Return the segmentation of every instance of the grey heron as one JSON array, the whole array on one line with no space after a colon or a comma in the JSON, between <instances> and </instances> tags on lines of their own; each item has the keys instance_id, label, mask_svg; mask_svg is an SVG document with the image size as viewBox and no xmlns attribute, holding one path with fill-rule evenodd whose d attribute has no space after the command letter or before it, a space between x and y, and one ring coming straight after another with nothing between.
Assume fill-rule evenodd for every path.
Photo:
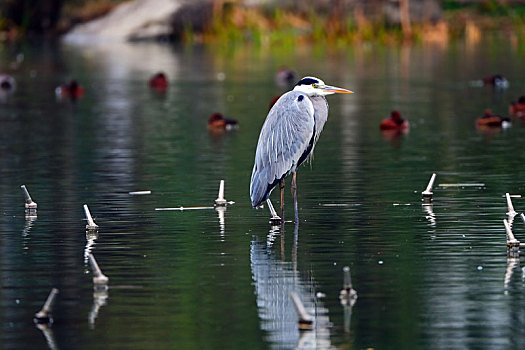
<instances>
[{"instance_id":1,"label":"grey heron","mask_svg":"<svg viewBox=\"0 0 525 350\"><path fill-rule=\"evenodd\" d=\"M284 180L289 174L293 174L291 186L292 196L294 201L295 221L298 222L298 214L296 192L296 170L311 154L323 128L328 116L328 104L325 96L336 93L352 93L352 91L337 87L326 85L321 79L309 76L301 79L295 86L293 90L282 95L270 110L263 125L259 136L250 186L251 206L256 207L266 200L271 212L273 208L269 199L270 194L276 185L280 184L281 196L281 219L272 212L274 221L280 221L284 216Z\"/></svg>"}]
</instances>

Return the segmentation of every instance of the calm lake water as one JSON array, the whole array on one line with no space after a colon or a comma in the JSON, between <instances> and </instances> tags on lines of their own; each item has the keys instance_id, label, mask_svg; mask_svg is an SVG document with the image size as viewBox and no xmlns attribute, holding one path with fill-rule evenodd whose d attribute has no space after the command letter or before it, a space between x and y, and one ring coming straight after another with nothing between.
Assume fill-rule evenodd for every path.
<instances>
[{"instance_id":1,"label":"calm lake water","mask_svg":"<svg viewBox=\"0 0 525 350\"><path fill-rule=\"evenodd\" d=\"M17 78L16 92L0 99L0 228L1 314L0 342L5 349L51 348L56 349L245 349L338 348L345 349L518 348L524 343L525 309L524 279L519 259L507 259L504 225L507 209L504 193L524 194L525 160L525 122L515 119L507 130L477 131L474 121L488 108L506 116L509 102L525 93L525 51L495 38L473 47L458 43L447 46L382 47L371 45L342 49L303 46L292 49L192 47L153 44L75 46L63 43L26 43L0 48L1 68ZM258 135L272 97L284 91L274 83L274 74L282 64L294 68L301 76L314 75L331 84L353 90L356 94L329 96L330 114L311 163L298 172L299 226L270 227L268 209L256 210L250 207L249 184ZM381 134L377 125L395 108L412 123L408 134L396 137ZM299 332L290 294L295 290L317 321L315 331ZM239 119L240 129L226 134L209 134L205 122L214 111ZM36 327L32 320L53 287L59 288L52 327ZM158 211L154 208L212 206L221 180L225 179L226 199L236 202L223 210ZM55 99L54 87L76 77L85 89L84 97L75 102ZM358 299L353 308L340 306L344 265L350 266ZM110 281L107 293L94 293L91 270L86 257L91 251ZM475 80L499 72L510 80L510 88L503 90L476 86ZM163 69L172 84L164 94L155 93L146 86L149 76ZM86 237L83 207L86 203L100 228L98 238ZM433 205L423 207L420 196L433 172L437 172ZM22 183L38 205L37 217L25 217ZM525 225L516 217L513 230L518 239L525 237ZM292 219L291 194L286 190L286 218ZM151 195L131 196L129 191L150 190ZM513 204L519 213L525 205L516 197ZM440 184L484 184L454 188ZM271 196L276 207L280 206L277 191Z\"/></svg>"}]
</instances>

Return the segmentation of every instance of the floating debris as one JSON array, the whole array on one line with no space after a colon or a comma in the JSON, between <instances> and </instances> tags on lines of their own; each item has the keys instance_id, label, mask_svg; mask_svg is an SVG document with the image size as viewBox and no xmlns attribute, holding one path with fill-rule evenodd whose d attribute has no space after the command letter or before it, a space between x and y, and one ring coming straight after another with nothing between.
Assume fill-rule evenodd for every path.
<instances>
[{"instance_id":1,"label":"floating debris","mask_svg":"<svg viewBox=\"0 0 525 350\"><path fill-rule=\"evenodd\" d=\"M203 210L214 209L217 207L223 207L227 205L231 205L236 203L233 201L228 201L224 199L224 180L220 181L218 197L215 201L215 206L206 206L184 207L183 206L177 207L171 207L159 208L155 208L155 211L173 211L196 210Z\"/></svg>"},{"instance_id":2,"label":"floating debris","mask_svg":"<svg viewBox=\"0 0 525 350\"><path fill-rule=\"evenodd\" d=\"M95 288L99 288L106 289L109 281L109 278L103 274L94 257L93 254L89 254L89 259L93 272L93 282L95 286Z\"/></svg>"},{"instance_id":3,"label":"floating debris","mask_svg":"<svg viewBox=\"0 0 525 350\"><path fill-rule=\"evenodd\" d=\"M343 288L340 292L340 301L342 305L344 305L353 306L355 303L357 299L357 293L352 287L351 277L350 272L350 267L346 265L343 269L344 276L343 283Z\"/></svg>"},{"instance_id":4,"label":"floating debris","mask_svg":"<svg viewBox=\"0 0 525 350\"><path fill-rule=\"evenodd\" d=\"M424 203L430 203L432 200L433 195L432 188L436 177L436 173L433 173L429 182L425 190L421 193L422 195L422 199Z\"/></svg>"},{"instance_id":5,"label":"floating debris","mask_svg":"<svg viewBox=\"0 0 525 350\"><path fill-rule=\"evenodd\" d=\"M523 196L519 195L514 195L510 194L509 196L512 198L520 198ZM505 198L506 198L506 195L501 196Z\"/></svg>"},{"instance_id":6,"label":"floating debris","mask_svg":"<svg viewBox=\"0 0 525 350\"><path fill-rule=\"evenodd\" d=\"M152 193L150 190L144 190L142 191L135 191L129 192L129 195L148 195Z\"/></svg>"},{"instance_id":7,"label":"floating debris","mask_svg":"<svg viewBox=\"0 0 525 350\"><path fill-rule=\"evenodd\" d=\"M87 222L86 229L88 231L97 231L98 229L98 225L96 225L90 213L88 206L85 203L83 207L84 209L85 214L88 224Z\"/></svg>"},{"instance_id":8,"label":"floating debris","mask_svg":"<svg viewBox=\"0 0 525 350\"><path fill-rule=\"evenodd\" d=\"M518 215L517 214L517 213L514 209L511 198L509 193L506 193L505 195L507 203L508 210L507 215L512 216Z\"/></svg>"},{"instance_id":9,"label":"floating debris","mask_svg":"<svg viewBox=\"0 0 525 350\"><path fill-rule=\"evenodd\" d=\"M445 183L437 185L440 187L445 187L443 188L450 187L485 187L485 184L483 183Z\"/></svg>"},{"instance_id":10,"label":"floating debris","mask_svg":"<svg viewBox=\"0 0 525 350\"><path fill-rule=\"evenodd\" d=\"M322 204L324 203L319 203L320 206L331 207L345 207L350 205L346 203L328 203Z\"/></svg>"},{"instance_id":11,"label":"floating debris","mask_svg":"<svg viewBox=\"0 0 525 350\"><path fill-rule=\"evenodd\" d=\"M520 216L520 217L525 224L525 214L521 213Z\"/></svg>"},{"instance_id":12,"label":"floating debris","mask_svg":"<svg viewBox=\"0 0 525 350\"><path fill-rule=\"evenodd\" d=\"M215 205L218 206L226 206L227 204L227 202L224 197L224 180L220 180L219 190L217 199L215 199Z\"/></svg>"},{"instance_id":13,"label":"floating debris","mask_svg":"<svg viewBox=\"0 0 525 350\"><path fill-rule=\"evenodd\" d=\"M25 204L26 212L30 212L31 213L36 214L37 207L37 203L33 201L25 185L21 185L22 190L24 191L25 199Z\"/></svg>"},{"instance_id":14,"label":"floating debris","mask_svg":"<svg viewBox=\"0 0 525 350\"><path fill-rule=\"evenodd\" d=\"M316 294L316 298L319 299L326 298L326 294L322 292L317 292Z\"/></svg>"},{"instance_id":15,"label":"floating debris","mask_svg":"<svg viewBox=\"0 0 525 350\"><path fill-rule=\"evenodd\" d=\"M198 210L215 209L215 207L206 206L194 207L184 207L180 206L182 207L163 208L155 208L155 211L175 211L194 210Z\"/></svg>"},{"instance_id":16,"label":"floating debris","mask_svg":"<svg viewBox=\"0 0 525 350\"><path fill-rule=\"evenodd\" d=\"M308 330L312 329L313 325L314 318L307 312L301 300L297 294L296 292L291 292L290 295L292 299L294 306L298 316L299 329L302 330Z\"/></svg>"},{"instance_id":17,"label":"floating debris","mask_svg":"<svg viewBox=\"0 0 525 350\"><path fill-rule=\"evenodd\" d=\"M52 310L55 298L59 291L55 288L53 288L47 298L41 310L34 315L34 317L33 321L38 324L41 323L51 323L53 322L52 315Z\"/></svg>"}]
</instances>

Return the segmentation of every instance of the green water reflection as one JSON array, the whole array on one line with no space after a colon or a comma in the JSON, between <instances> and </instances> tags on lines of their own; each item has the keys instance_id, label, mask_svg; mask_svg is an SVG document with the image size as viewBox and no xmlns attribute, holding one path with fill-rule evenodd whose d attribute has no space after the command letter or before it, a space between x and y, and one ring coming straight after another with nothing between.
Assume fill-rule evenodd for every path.
<instances>
[{"instance_id":1,"label":"green water reflection","mask_svg":"<svg viewBox=\"0 0 525 350\"><path fill-rule=\"evenodd\" d=\"M487 108L506 115L508 103L525 92L524 53L504 42L489 39L478 47L463 46L364 47L341 49L299 47L287 50L263 48L182 47L158 44L74 46L52 43L29 43L0 50L2 62L13 62L17 54L25 55L19 67L8 68L19 84L17 90L0 103L1 311L2 315L1 340L6 348L44 348L47 341L31 320L52 287L60 288L53 325L47 334L57 348L117 348L250 349L306 347L316 341L317 347L360 348L513 348L522 340L523 285L519 261L507 261L502 220L506 215L505 192L518 194L523 191L524 157L520 149L525 132L522 121L514 120L511 129L486 132L475 130L474 121ZM297 175L301 223L296 232L292 223L277 231L268 225L268 211L250 208L248 189L256 142L272 97L283 92L274 82L274 72L283 65L357 92L350 96L329 96L330 114L311 165L303 166ZM288 292L297 289L308 306L316 307L319 317L333 325L313 333L298 334ZM411 121L411 132L399 138L382 135L377 125L395 108ZM111 283L107 295L93 295L90 270L83 260L86 248L94 254ZM353 282L359 296L349 319L338 299L344 265L351 265ZM436 187L433 207L421 207L420 195L433 171L438 173L437 183L485 183L483 187L453 188ZM222 135L209 134L205 124L210 114L217 111L240 120L240 130ZM226 181L226 199L236 201L225 210L158 211L154 208L211 205L216 197L220 178ZM53 88L75 76L87 90L84 97L75 103L56 100ZM472 81L497 72L509 77L510 87L503 91L473 86ZM39 206L38 217L31 221L24 217L20 185L25 183ZM100 229L99 237L86 245L82 205L87 203ZM149 91L146 80L160 69L166 72L171 84L165 95ZM128 191L152 190L151 196L129 196ZM514 224L518 239L525 229L517 218ZM313 295L319 291L327 295L314 304ZM287 218L292 218L291 206L286 207Z\"/></svg>"}]
</instances>

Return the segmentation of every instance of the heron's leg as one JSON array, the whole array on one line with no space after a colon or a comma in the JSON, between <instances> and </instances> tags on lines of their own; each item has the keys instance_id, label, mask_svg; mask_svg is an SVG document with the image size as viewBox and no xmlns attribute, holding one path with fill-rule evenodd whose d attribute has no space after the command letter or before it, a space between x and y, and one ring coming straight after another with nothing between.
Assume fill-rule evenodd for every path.
<instances>
[{"instance_id":1,"label":"heron's leg","mask_svg":"<svg viewBox=\"0 0 525 350\"><path fill-rule=\"evenodd\" d=\"M280 191L281 209L281 218L283 221L284 223L284 189L285 185L284 178L280 180Z\"/></svg>"},{"instance_id":2,"label":"heron's leg","mask_svg":"<svg viewBox=\"0 0 525 350\"><path fill-rule=\"evenodd\" d=\"M278 225L281 223L281 219L277 214L269 198L265 201L267 201L267 204L272 216L270 219L270 223L273 225Z\"/></svg>"},{"instance_id":3,"label":"heron's leg","mask_svg":"<svg viewBox=\"0 0 525 350\"><path fill-rule=\"evenodd\" d=\"M292 177L291 186L291 191L294 204L295 219L295 223L299 223L298 212L297 192L296 179L296 173L294 172Z\"/></svg>"}]
</instances>

